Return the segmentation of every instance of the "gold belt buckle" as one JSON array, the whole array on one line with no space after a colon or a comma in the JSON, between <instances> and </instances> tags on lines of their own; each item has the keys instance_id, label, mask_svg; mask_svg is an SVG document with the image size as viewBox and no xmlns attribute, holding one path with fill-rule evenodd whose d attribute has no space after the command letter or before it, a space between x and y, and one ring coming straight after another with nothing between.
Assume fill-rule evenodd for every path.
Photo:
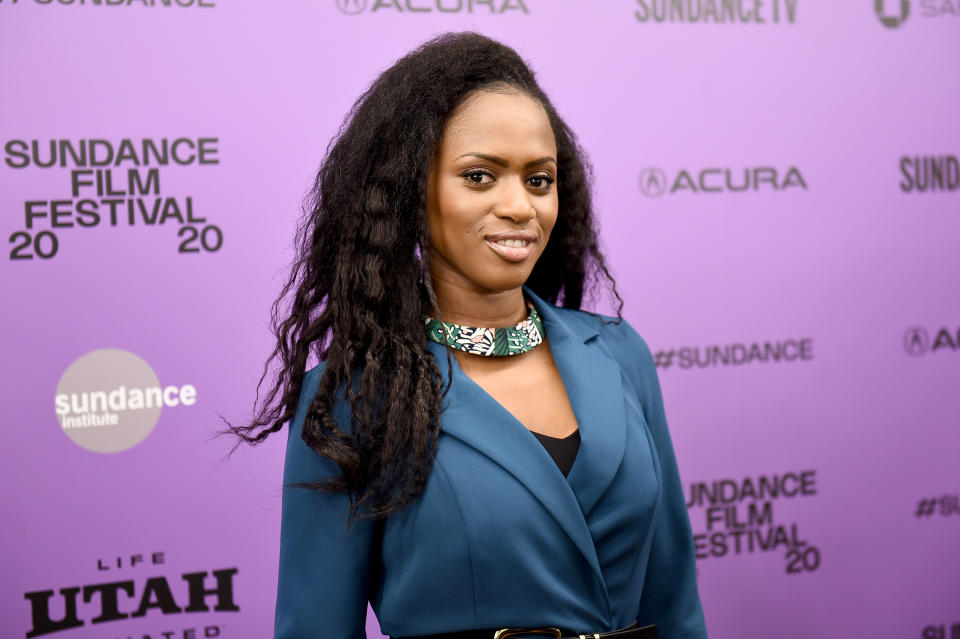
<instances>
[{"instance_id":1,"label":"gold belt buckle","mask_svg":"<svg viewBox=\"0 0 960 639\"><path fill-rule=\"evenodd\" d=\"M516 635L534 634L539 635L551 635L556 639L561 639L562 635L561 630L555 627L545 627L543 628L503 628L496 631L494 635L493 639L504 639Z\"/></svg>"}]
</instances>

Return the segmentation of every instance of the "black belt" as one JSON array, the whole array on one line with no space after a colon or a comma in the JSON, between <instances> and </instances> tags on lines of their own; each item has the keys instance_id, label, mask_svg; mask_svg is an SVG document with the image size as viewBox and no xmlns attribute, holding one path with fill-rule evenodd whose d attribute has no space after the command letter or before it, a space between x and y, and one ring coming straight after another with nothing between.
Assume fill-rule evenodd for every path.
<instances>
[{"instance_id":1,"label":"black belt","mask_svg":"<svg viewBox=\"0 0 960 639\"><path fill-rule=\"evenodd\" d=\"M510 637L546 637L552 639L658 639L659 635L654 624L638 628L636 620L630 625L621 629L603 633L579 633L554 627L534 628L510 628L469 630L401 638L403 639L506 639Z\"/></svg>"}]
</instances>

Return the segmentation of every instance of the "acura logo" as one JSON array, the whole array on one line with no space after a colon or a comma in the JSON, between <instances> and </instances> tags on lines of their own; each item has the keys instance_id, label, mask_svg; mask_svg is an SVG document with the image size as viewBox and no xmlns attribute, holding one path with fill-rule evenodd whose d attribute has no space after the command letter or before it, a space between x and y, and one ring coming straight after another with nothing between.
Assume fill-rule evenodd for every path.
<instances>
[{"instance_id":1,"label":"acura logo","mask_svg":"<svg viewBox=\"0 0 960 639\"><path fill-rule=\"evenodd\" d=\"M926 330L922 327L915 326L908 328L904 336L904 347L907 354L914 356L919 356L925 354L929 349L929 336Z\"/></svg>"},{"instance_id":2,"label":"acura logo","mask_svg":"<svg viewBox=\"0 0 960 639\"><path fill-rule=\"evenodd\" d=\"M343 13L350 14L354 14L362 12L366 8L367 0L336 0L338 9Z\"/></svg>"},{"instance_id":3,"label":"acura logo","mask_svg":"<svg viewBox=\"0 0 960 639\"><path fill-rule=\"evenodd\" d=\"M639 179L640 187L645 196L652 197L658 197L664 193L667 187L667 177L665 173L662 169L654 167L648 167L641 171Z\"/></svg>"},{"instance_id":4,"label":"acura logo","mask_svg":"<svg viewBox=\"0 0 960 639\"><path fill-rule=\"evenodd\" d=\"M899 0L899 15L890 15L885 12L885 0L874 0L875 10L877 16L883 25L889 28L897 28L906 20L910 12L910 5L909 0ZM886 0L892 4L896 3Z\"/></svg>"}]
</instances>

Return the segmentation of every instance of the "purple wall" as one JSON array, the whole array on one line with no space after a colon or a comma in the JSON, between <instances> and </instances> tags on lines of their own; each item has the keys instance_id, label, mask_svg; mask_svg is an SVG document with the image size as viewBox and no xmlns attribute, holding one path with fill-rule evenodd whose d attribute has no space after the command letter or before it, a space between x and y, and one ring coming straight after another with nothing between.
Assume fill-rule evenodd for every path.
<instances>
[{"instance_id":1,"label":"purple wall","mask_svg":"<svg viewBox=\"0 0 960 639\"><path fill-rule=\"evenodd\" d=\"M209 438L221 413L236 421L247 417L270 341L267 310L281 284L300 202L326 146L352 101L391 61L436 32L472 28L504 40L524 54L593 159L602 237L626 304L625 315L654 348L698 547L701 594L712 639L848 637L960 637L960 407L960 296L957 292L960 220L960 4L946 0L828 2L821 0L620 0L592 3L563 0L301 0L67 1L0 0L0 209L9 248L0 283L4 303L3 380L7 433L1 450L0 636L12 638L83 622L51 633L54 637L268 637L272 632L278 549L283 435L223 461L229 441ZM40 163L50 160L50 141L94 141L92 158L38 167L29 147L37 140ZM101 390L106 426L83 424L85 408L56 397ZM168 164L140 159L145 139L158 146L168 140ZM92 167L111 147L120 164ZM126 195L133 174L146 194Z\"/></svg>"}]
</instances>

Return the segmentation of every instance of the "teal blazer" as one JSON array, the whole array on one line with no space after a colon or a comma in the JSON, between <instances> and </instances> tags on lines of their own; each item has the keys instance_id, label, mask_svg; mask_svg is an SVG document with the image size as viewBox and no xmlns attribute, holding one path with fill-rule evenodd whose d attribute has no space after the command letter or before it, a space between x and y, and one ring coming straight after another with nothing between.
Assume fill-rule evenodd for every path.
<instances>
[{"instance_id":1,"label":"teal blazer","mask_svg":"<svg viewBox=\"0 0 960 639\"><path fill-rule=\"evenodd\" d=\"M555 307L524 289L544 320L546 334L579 425L582 444L566 478L537 438L454 363L449 371L443 346L427 343L447 381L452 374L434 465L422 496L411 506L382 521L359 520L345 533L346 496L286 485L333 476L339 469L305 445L300 435L306 409L316 391L323 364L307 371L296 415L290 423L285 460L275 638L280 639L363 639L368 600L372 604L384 634L397 637L484 628L557 626L578 632L606 632L639 621L640 625L656 624L663 639L706 639L704 619L697 588L692 534L653 360L648 346L628 323L604 324L597 315ZM336 421L349 430L349 407L342 401L334 409Z\"/></svg>"}]
</instances>

